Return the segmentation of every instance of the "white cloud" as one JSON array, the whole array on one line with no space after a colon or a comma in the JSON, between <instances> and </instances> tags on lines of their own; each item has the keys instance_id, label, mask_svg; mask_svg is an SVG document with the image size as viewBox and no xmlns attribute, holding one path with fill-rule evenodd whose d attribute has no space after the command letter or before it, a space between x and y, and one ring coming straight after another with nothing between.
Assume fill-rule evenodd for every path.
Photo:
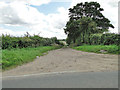
<instances>
[{"instance_id":1,"label":"white cloud","mask_svg":"<svg viewBox=\"0 0 120 90\"><path fill-rule=\"evenodd\" d=\"M48 4L48 3L52 1L50 0L1 0L1 2L11 3L15 2L18 3L22 3L32 5L39 5L37 6L44 4Z\"/></svg>"},{"instance_id":2,"label":"white cloud","mask_svg":"<svg viewBox=\"0 0 120 90\"><path fill-rule=\"evenodd\" d=\"M18 15L19 14L15 14L17 13L14 9L12 5L4 3L0 3L1 4L0 11L0 24L13 24L14 25L26 23L23 21L22 21Z\"/></svg>"},{"instance_id":3,"label":"white cloud","mask_svg":"<svg viewBox=\"0 0 120 90\"><path fill-rule=\"evenodd\" d=\"M0 32L3 32L1 33L0 34L0 35L4 34L5 36L5 34L15 36L21 36L25 34L27 32L25 31L14 31L9 29L1 28L0 26Z\"/></svg>"},{"instance_id":4,"label":"white cloud","mask_svg":"<svg viewBox=\"0 0 120 90\"><path fill-rule=\"evenodd\" d=\"M15 2L11 3L4 3L0 5L4 5L0 7L0 23L2 24L17 25L27 25L40 23L45 17L42 13L40 13L37 9L26 5L26 4L18 2Z\"/></svg>"},{"instance_id":5,"label":"white cloud","mask_svg":"<svg viewBox=\"0 0 120 90\"><path fill-rule=\"evenodd\" d=\"M47 19L51 27L52 26L55 28L59 29L63 28L66 24L66 20L67 22L69 18L68 17L68 11L62 7L60 7L59 9L58 7L58 12L60 13L54 14L49 14Z\"/></svg>"},{"instance_id":6,"label":"white cloud","mask_svg":"<svg viewBox=\"0 0 120 90\"><path fill-rule=\"evenodd\" d=\"M55 36L62 39L62 38L66 38L66 36L64 32L63 27L65 27L66 23L68 20L68 11L62 7L58 8L58 13L54 14L43 15L45 16L43 20L43 22L37 24L30 27L32 31L33 30L35 30L31 33L35 32L33 33L37 32L41 32L41 36L46 37L54 37ZM36 18L39 19L39 17Z\"/></svg>"},{"instance_id":7,"label":"white cloud","mask_svg":"<svg viewBox=\"0 0 120 90\"><path fill-rule=\"evenodd\" d=\"M2 3L0 9L0 24L10 25L17 26L24 26L29 28L31 30L27 31L31 34L39 34L37 33L41 32L41 36L46 37L53 37L55 36L59 38L66 38L66 36L64 32L63 28L66 24L66 22L68 19L68 13L66 9L62 7L58 8L58 13L56 13L45 15L42 13L41 13L35 8L25 4L23 2L19 2L18 4L18 2L6 3L0 2ZM18 35L23 35L26 31L24 32L18 31L14 33L23 33ZM13 34L11 35L15 35L11 29L8 33ZM3 30L0 31L4 33L6 32L3 32ZM7 30L9 29L5 30L6 31L9 31Z\"/></svg>"}]
</instances>

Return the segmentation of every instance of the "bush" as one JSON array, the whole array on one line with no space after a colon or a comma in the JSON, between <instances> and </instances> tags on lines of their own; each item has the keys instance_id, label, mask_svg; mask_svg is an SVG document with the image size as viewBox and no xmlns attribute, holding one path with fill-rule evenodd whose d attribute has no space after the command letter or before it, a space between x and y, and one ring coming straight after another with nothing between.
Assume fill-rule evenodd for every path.
<instances>
[{"instance_id":1,"label":"bush","mask_svg":"<svg viewBox=\"0 0 120 90\"><path fill-rule=\"evenodd\" d=\"M42 46L51 46L53 44L58 44L62 45L56 37L50 38L45 38L38 36L40 35L29 36L31 35L26 35L23 37L16 37L8 35L2 35L2 49L6 49L19 48L35 47Z\"/></svg>"},{"instance_id":2,"label":"bush","mask_svg":"<svg viewBox=\"0 0 120 90\"><path fill-rule=\"evenodd\" d=\"M120 34L108 33L104 34L91 34L89 37L89 39L85 39L89 41L86 41L87 43L84 42L84 44L81 39L83 38L80 37L77 39L75 44L77 44L77 46L84 45L82 44L96 45L114 45L112 44L116 45L120 45L120 39L119 41L120 37ZM89 42L89 43L88 44L88 42Z\"/></svg>"}]
</instances>

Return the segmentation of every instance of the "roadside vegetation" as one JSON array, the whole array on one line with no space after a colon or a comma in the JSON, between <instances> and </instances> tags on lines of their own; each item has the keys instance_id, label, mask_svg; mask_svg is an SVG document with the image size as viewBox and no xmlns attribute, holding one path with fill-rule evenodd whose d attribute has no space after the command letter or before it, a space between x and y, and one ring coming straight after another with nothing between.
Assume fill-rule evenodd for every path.
<instances>
[{"instance_id":1,"label":"roadside vegetation","mask_svg":"<svg viewBox=\"0 0 120 90\"><path fill-rule=\"evenodd\" d=\"M89 52L99 53L108 54L108 53L111 54L119 54L120 52L119 48L120 46L119 47L116 45L82 45L84 46L73 47L73 49L74 49L82 51Z\"/></svg>"},{"instance_id":2,"label":"roadside vegetation","mask_svg":"<svg viewBox=\"0 0 120 90\"><path fill-rule=\"evenodd\" d=\"M9 69L15 67L19 65L21 65L25 63L27 63L33 61L36 57L37 55L37 57L40 56L44 55L44 53L46 53L48 51L60 48L60 46L39 46L41 47L31 48L26 48L18 49L20 48L15 49L7 50L9 49L2 50L2 69L4 70Z\"/></svg>"},{"instance_id":3,"label":"roadside vegetation","mask_svg":"<svg viewBox=\"0 0 120 90\"><path fill-rule=\"evenodd\" d=\"M50 38L45 38L38 36L40 35L35 35L31 36L28 32L22 37L18 37L7 35L2 35L2 62L1 60L0 64L2 64L2 70L6 70L17 66L26 63L33 61L36 57L43 55L48 51L60 48L64 46L63 43L60 42L56 37Z\"/></svg>"},{"instance_id":4,"label":"roadside vegetation","mask_svg":"<svg viewBox=\"0 0 120 90\"><path fill-rule=\"evenodd\" d=\"M111 24L109 19L105 17L101 12L105 10L100 6L100 4L96 2L87 2L83 3L79 3L76 5L69 9L69 21L68 21L64 30L67 35L67 37L66 41L70 47L74 48L75 46L75 49L84 51L93 52L98 52L103 50L107 50L107 53L111 53L118 54L120 51L118 46L120 46L120 34L111 33L109 32L109 28L113 28L114 30L114 26Z\"/></svg>"},{"instance_id":5,"label":"roadside vegetation","mask_svg":"<svg viewBox=\"0 0 120 90\"><path fill-rule=\"evenodd\" d=\"M8 49L17 48L21 48L34 47L32 48L36 47L35 48L39 46L51 46L55 44L61 45L62 47L63 44L59 42L59 41L56 37L50 38L44 38L39 36L39 34L37 35L33 35L33 36L28 33L28 32L22 37L17 37L9 35L2 35L2 49Z\"/></svg>"}]
</instances>

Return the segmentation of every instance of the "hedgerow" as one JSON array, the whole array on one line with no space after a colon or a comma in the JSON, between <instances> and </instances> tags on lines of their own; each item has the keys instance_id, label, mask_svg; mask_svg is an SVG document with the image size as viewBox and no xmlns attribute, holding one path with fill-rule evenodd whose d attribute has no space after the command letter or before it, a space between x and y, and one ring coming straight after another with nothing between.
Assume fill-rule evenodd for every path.
<instances>
[{"instance_id":1,"label":"hedgerow","mask_svg":"<svg viewBox=\"0 0 120 90\"><path fill-rule=\"evenodd\" d=\"M50 38L45 38L41 37L38 35L30 36L32 35L26 35L22 37L18 37L7 35L2 35L2 49L6 49L19 48L35 47L42 46L51 46L53 44L59 44L60 45L59 39L58 41L56 37Z\"/></svg>"},{"instance_id":2,"label":"hedgerow","mask_svg":"<svg viewBox=\"0 0 120 90\"><path fill-rule=\"evenodd\" d=\"M91 45L120 45L120 34L111 33L108 33L104 34L92 34L87 38L85 38L85 42L84 43L81 37L79 38L77 38L75 45L79 46L80 45L86 44Z\"/></svg>"}]
</instances>

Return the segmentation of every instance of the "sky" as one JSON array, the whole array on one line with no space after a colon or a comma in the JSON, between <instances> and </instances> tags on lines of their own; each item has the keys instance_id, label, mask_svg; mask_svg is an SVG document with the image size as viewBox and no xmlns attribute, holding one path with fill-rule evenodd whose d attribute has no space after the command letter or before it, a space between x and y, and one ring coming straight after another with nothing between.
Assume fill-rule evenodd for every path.
<instances>
[{"instance_id":1,"label":"sky","mask_svg":"<svg viewBox=\"0 0 120 90\"><path fill-rule=\"evenodd\" d=\"M59 39L64 39L67 37L64 32L64 29L66 24L69 19L68 13L69 13L68 9L71 8L77 4L77 3L84 2L89 1L87 2L93 1L97 1L105 11L102 12L105 17L108 18L115 27L114 29L110 28L109 29L110 32L114 33L118 33L118 1L120 0L0 0L0 35L3 34L9 34L13 36L25 36L23 35L27 32L29 32L30 35L38 34L43 37L49 37L47 38L56 37Z\"/></svg>"}]
</instances>

